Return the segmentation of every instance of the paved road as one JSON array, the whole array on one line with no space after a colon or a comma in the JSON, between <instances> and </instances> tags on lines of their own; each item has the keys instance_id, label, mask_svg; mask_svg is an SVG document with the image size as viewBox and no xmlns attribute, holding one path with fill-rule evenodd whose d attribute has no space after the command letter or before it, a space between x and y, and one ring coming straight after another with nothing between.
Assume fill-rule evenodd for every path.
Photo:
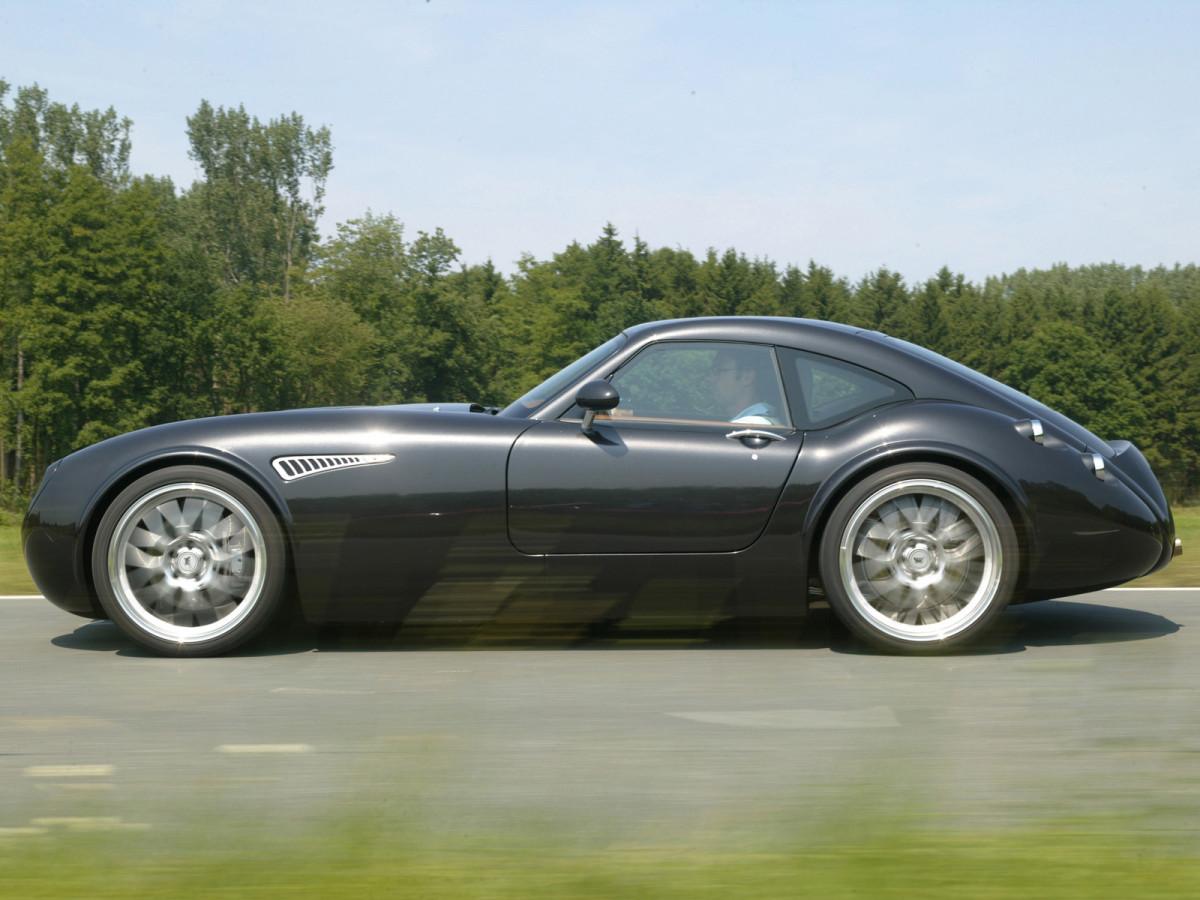
<instances>
[{"instance_id":1,"label":"paved road","mask_svg":"<svg viewBox=\"0 0 1200 900\"><path fill-rule=\"evenodd\" d=\"M77 826L160 832L205 820L215 829L274 827L347 812L409 817L425 828L489 833L533 825L591 840L663 841L779 835L905 813L972 827L1112 815L1200 849L1200 590L1110 591L1008 610L995 641L973 653L940 658L897 658L867 653L831 626L827 610L779 632L620 630L601 633L437 635L388 630L291 628L245 654L223 659L178 661L146 656L109 625L73 618L36 599L0 599L0 835Z\"/></svg>"}]
</instances>

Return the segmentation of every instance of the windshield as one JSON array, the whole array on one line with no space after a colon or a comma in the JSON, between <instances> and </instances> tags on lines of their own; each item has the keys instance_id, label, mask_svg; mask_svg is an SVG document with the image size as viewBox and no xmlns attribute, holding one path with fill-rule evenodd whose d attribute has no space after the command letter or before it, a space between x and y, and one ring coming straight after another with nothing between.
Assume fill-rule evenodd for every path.
<instances>
[{"instance_id":1,"label":"windshield","mask_svg":"<svg viewBox=\"0 0 1200 900\"><path fill-rule=\"evenodd\" d=\"M620 349L627 340L624 334L619 334L569 365L546 380L501 411L501 415L524 417L531 415L548 400L558 395L586 372Z\"/></svg>"}]
</instances>

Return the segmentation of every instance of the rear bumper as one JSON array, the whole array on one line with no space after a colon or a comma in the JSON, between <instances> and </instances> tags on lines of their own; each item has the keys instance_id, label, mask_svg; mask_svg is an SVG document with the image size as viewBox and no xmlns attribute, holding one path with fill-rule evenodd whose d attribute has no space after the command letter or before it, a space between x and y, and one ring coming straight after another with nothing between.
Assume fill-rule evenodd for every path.
<instances>
[{"instance_id":1,"label":"rear bumper","mask_svg":"<svg viewBox=\"0 0 1200 900\"><path fill-rule=\"evenodd\" d=\"M1092 453L1081 454L1068 448L1041 458L1043 469L1037 483L1027 485L1032 512L1035 551L1027 590L1034 599L1073 594L1128 582L1163 568L1179 552L1173 521L1167 500L1143 455L1130 442L1110 442L1112 454L1103 460L1103 465L1088 464Z\"/></svg>"}]
</instances>

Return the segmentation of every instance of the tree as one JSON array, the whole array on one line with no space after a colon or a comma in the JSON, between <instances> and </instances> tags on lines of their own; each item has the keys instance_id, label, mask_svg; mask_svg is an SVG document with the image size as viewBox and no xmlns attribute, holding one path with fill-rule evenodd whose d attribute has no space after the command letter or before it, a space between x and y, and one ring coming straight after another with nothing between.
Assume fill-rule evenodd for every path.
<instances>
[{"instance_id":1,"label":"tree","mask_svg":"<svg viewBox=\"0 0 1200 900\"><path fill-rule=\"evenodd\" d=\"M5 402L0 450L0 475L19 483L23 477L26 434L24 402L29 327L37 318L34 306L35 274L42 266L45 218L53 203L54 191L45 173L44 159L34 148L34 142L28 135L0 144L0 334L3 338L4 370L3 391Z\"/></svg>"},{"instance_id":2,"label":"tree","mask_svg":"<svg viewBox=\"0 0 1200 900\"><path fill-rule=\"evenodd\" d=\"M1144 407L1136 391L1123 374L1121 363L1105 350L1096 339L1078 324L1055 321L1047 323L1038 331L1012 345L1005 379L1007 383L1084 425L1104 440L1143 434L1147 423Z\"/></svg>"},{"instance_id":3,"label":"tree","mask_svg":"<svg viewBox=\"0 0 1200 900\"><path fill-rule=\"evenodd\" d=\"M155 419L154 392L146 376L146 337L158 324L145 307L161 287L161 269L165 252L153 212L153 199L143 185L115 192L78 165L50 179L57 196L48 207L40 231L22 325L21 346L26 371L16 404L28 422L38 464L109 436L148 425Z\"/></svg>"},{"instance_id":4,"label":"tree","mask_svg":"<svg viewBox=\"0 0 1200 900\"><path fill-rule=\"evenodd\" d=\"M908 295L902 276L883 267L877 270L862 280L857 287L853 312L855 322L869 328L886 332L892 332L900 318L901 312L908 300Z\"/></svg>"},{"instance_id":5,"label":"tree","mask_svg":"<svg viewBox=\"0 0 1200 900\"><path fill-rule=\"evenodd\" d=\"M271 320L271 332L278 336L278 356L280 368L267 383L275 386L278 393L267 401L273 408L294 408L361 403L367 391L371 369L379 341L376 330L362 321L349 305L310 288L302 288L288 301L271 297L264 305L264 312Z\"/></svg>"},{"instance_id":6,"label":"tree","mask_svg":"<svg viewBox=\"0 0 1200 900\"><path fill-rule=\"evenodd\" d=\"M951 317L964 311L958 308L968 291L964 276L951 273L948 267L943 266L934 278L929 279L914 295L901 316L897 334L943 353L947 350Z\"/></svg>"},{"instance_id":7,"label":"tree","mask_svg":"<svg viewBox=\"0 0 1200 900\"><path fill-rule=\"evenodd\" d=\"M296 112L262 124L243 110L214 109L204 100L196 114L187 120L191 158L200 165L205 179L191 188L202 213L203 236L211 254L220 261L223 282L233 285L252 283L268 285L289 299L294 275L305 270L316 233L326 181L332 166L332 142L328 128L310 129Z\"/></svg>"},{"instance_id":8,"label":"tree","mask_svg":"<svg viewBox=\"0 0 1200 900\"><path fill-rule=\"evenodd\" d=\"M494 271L454 272L460 250L441 230L419 233L411 244L404 239L402 224L393 216L368 215L340 226L336 237L320 252L319 263L312 273L313 294L344 305L374 331L372 360L363 390L366 401L380 403L432 400L475 400L484 393L490 371L494 371L494 313L504 290Z\"/></svg>"},{"instance_id":9,"label":"tree","mask_svg":"<svg viewBox=\"0 0 1200 900\"><path fill-rule=\"evenodd\" d=\"M527 254L518 263L518 271L513 280L513 292L501 306L504 353L500 359L500 379L507 393L516 397L591 349L590 307L584 296L583 279L587 263L585 250L575 242L548 261L539 263Z\"/></svg>"},{"instance_id":10,"label":"tree","mask_svg":"<svg viewBox=\"0 0 1200 900\"><path fill-rule=\"evenodd\" d=\"M1184 436L1185 412L1198 385L1179 376L1187 371L1183 361L1186 330L1182 325L1180 312L1172 306L1158 285L1146 283L1124 291L1114 286L1106 289L1098 307L1094 332L1098 340L1122 366L1121 376L1139 396L1146 423L1136 437L1156 472L1173 480L1181 479L1189 464L1181 450L1189 445Z\"/></svg>"},{"instance_id":11,"label":"tree","mask_svg":"<svg viewBox=\"0 0 1200 900\"><path fill-rule=\"evenodd\" d=\"M138 304L157 290L162 253L150 195L128 177L129 120L118 118L113 110L85 112L50 100L37 86L19 89L10 106L0 103L0 333L5 373L1 393L6 401L0 423L0 476L28 487L49 459L113 433L146 423L150 411L139 353ZM0 81L0 101L8 95L8 85Z\"/></svg>"},{"instance_id":12,"label":"tree","mask_svg":"<svg viewBox=\"0 0 1200 900\"><path fill-rule=\"evenodd\" d=\"M34 152L40 155L47 166L61 171L77 165L84 167L96 178L110 187L122 187L129 179L130 130L132 123L128 118L119 118L113 109L82 111L77 104L70 107L49 100L47 92L35 85L18 89L10 109L2 104L10 86L0 78L0 147L6 147L24 139Z\"/></svg>"},{"instance_id":13,"label":"tree","mask_svg":"<svg viewBox=\"0 0 1200 900\"><path fill-rule=\"evenodd\" d=\"M847 321L850 316L851 292L844 279L836 278L831 270L810 260L807 270L803 275L804 286L803 295L805 307L805 314L824 321L841 322Z\"/></svg>"}]
</instances>

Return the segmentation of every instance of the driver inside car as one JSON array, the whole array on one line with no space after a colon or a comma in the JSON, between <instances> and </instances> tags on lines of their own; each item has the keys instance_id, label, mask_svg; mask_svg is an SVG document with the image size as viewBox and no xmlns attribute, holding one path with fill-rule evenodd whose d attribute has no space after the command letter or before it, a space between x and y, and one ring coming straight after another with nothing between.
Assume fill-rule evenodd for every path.
<instances>
[{"instance_id":1,"label":"driver inside car","mask_svg":"<svg viewBox=\"0 0 1200 900\"><path fill-rule=\"evenodd\" d=\"M708 380L717 409L733 424L779 425L785 423L778 410L764 399L764 388L770 384L769 375L763 376L764 363L768 360L763 354L754 350L723 349L715 357L708 374Z\"/></svg>"}]
</instances>

